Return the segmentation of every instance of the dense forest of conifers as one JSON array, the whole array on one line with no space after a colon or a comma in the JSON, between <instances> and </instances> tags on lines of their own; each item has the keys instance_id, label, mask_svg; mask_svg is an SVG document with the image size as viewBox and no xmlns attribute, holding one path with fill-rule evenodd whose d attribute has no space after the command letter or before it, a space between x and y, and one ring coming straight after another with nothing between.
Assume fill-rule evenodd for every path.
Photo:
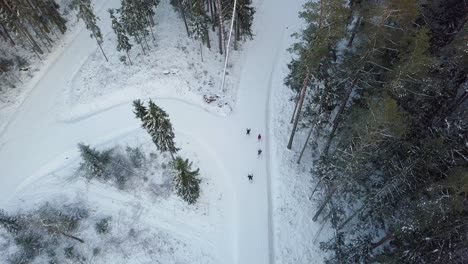
<instances>
[{"instance_id":1,"label":"dense forest of conifers","mask_svg":"<svg viewBox=\"0 0 468 264\"><path fill-rule=\"evenodd\" d=\"M290 50L296 55L289 65L290 72L285 81L286 85L297 92L296 107L293 118L294 127L290 142L294 139L295 129L307 129L308 141L304 147L311 148L318 154L314 160L301 160L313 164L311 175L318 182L312 195L319 205L316 212L310 212L313 219L324 219L333 226L334 236L320 246L327 252L326 263L468 263L468 135L467 130L468 74L468 0L319 0L307 2L300 16L306 21L306 28L297 34L298 42Z\"/></svg>"},{"instance_id":2,"label":"dense forest of conifers","mask_svg":"<svg viewBox=\"0 0 468 264\"><path fill-rule=\"evenodd\" d=\"M20 46L33 52L39 57L53 47L53 42L67 30L66 20L59 11L59 5L53 0L0 0L0 40L5 45L16 47ZM227 25L231 22L235 0L169 0L179 14L185 26L188 36L198 40L209 48L213 45L208 31L214 31L218 37L218 50L222 55L226 50L228 29ZM112 27L117 36L118 42L116 46L117 50L125 52L131 65L131 60L129 52L135 44L142 48L143 54L149 51L148 38L155 39L155 12L160 0L121 0L121 5L119 9L108 10L112 20ZM233 32L233 46L236 50L240 41L252 36L251 28L253 19L254 11L251 0L237 0L235 12ZM76 10L77 18L83 21L90 32L90 36L95 39L106 60L108 59L102 47L103 39L102 32L97 22L99 18L90 0L70 0L70 8ZM12 72L18 67L18 63L12 60L10 55L0 50L0 77L9 76L8 82L13 84L18 80ZM18 58L19 54L16 60L25 58Z\"/></svg>"}]
</instances>

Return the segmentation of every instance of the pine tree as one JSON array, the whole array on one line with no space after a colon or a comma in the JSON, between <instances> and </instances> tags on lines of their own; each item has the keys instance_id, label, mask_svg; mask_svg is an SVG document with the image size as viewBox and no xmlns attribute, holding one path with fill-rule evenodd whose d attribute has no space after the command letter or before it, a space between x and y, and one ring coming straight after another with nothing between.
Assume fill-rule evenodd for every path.
<instances>
[{"instance_id":1,"label":"pine tree","mask_svg":"<svg viewBox=\"0 0 468 264\"><path fill-rule=\"evenodd\" d=\"M110 161L111 160L110 151L99 152L99 151L89 146L82 143L79 143L78 145L82 161L80 164L80 168L85 174L84 176L89 180L96 178L102 180L107 180L110 176L106 168Z\"/></svg>"},{"instance_id":2,"label":"pine tree","mask_svg":"<svg viewBox=\"0 0 468 264\"><path fill-rule=\"evenodd\" d=\"M219 27L218 35L219 43L219 50L220 54L223 54L223 52L226 48L225 39L224 20L223 8L222 1L220 0L216 0L217 14L218 15L217 20Z\"/></svg>"},{"instance_id":3,"label":"pine tree","mask_svg":"<svg viewBox=\"0 0 468 264\"><path fill-rule=\"evenodd\" d=\"M174 167L176 171L176 174L174 178L175 187L179 196L183 199L190 204L192 204L196 202L200 194L200 187L199 185L201 181L198 177L199 173L199 169L192 170L192 163L187 159L183 160L180 156L175 159L174 163Z\"/></svg>"},{"instance_id":4,"label":"pine tree","mask_svg":"<svg viewBox=\"0 0 468 264\"><path fill-rule=\"evenodd\" d=\"M93 11L90 0L74 0L73 4L74 8L78 9L77 17L83 20L87 28L91 33L90 37L95 39L102 53L107 61L108 61L107 57L104 52L102 48L103 39L101 31L97 24L98 19Z\"/></svg>"},{"instance_id":5,"label":"pine tree","mask_svg":"<svg viewBox=\"0 0 468 264\"><path fill-rule=\"evenodd\" d=\"M345 6L346 1L342 0L322 0L318 2L314 1L308 1L304 6L305 10L299 14L307 22L308 27L301 32L302 42L296 44L290 49L299 55L299 59L293 61L289 67L293 67L294 73L289 75L286 79L286 83L294 85L293 89L297 89L298 94L297 101L293 116L294 122L287 148L291 149L298 123L301 116L302 107L308 87L313 83L309 80L317 78L322 67L326 65L326 61L333 60L336 47L338 43L346 34L346 23L351 10ZM315 96L325 96L318 91L314 91ZM314 102L321 102L322 100L315 98ZM317 120L310 123L318 123L322 120ZM299 87L302 87L299 93ZM298 76L301 80L296 79ZM323 112L323 109L318 110Z\"/></svg>"},{"instance_id":6,"label":"pine tree","mask_svg":"<svg viewBox=\"0 0 468 264\"><path fill-rule=\"evenodd\" d=\"M123 26L119 20L114 14L115 11L111 9L108 10L112 21L112 27L114 31L117 36L117 51L125 51L131 65L133 63L132 62L129 55L129 51L131 50L132 46L129 41L129 39L125 33L125 30Z\"/></svg>"},{"instance_id":7,"label":"pine tree","mask_svg":"<svg viewBox=\"0 0 468 264\"><path fill-rule=\"evenodd\" d=\"M134 38L136 43L140 44L143 52L145 55L145 49L142 42L146 43L147 48L149 48L146 37L149 33L147 29L148 23L148 11L143 9L146 8L142 0L121 0L121 8L117 10L121 15L121 21L123 26L128 34Z\"/></svg>"},{"instance_id":8,"label":"pine tree","mask_svg":"<svg viewBox=\"0 0 468 264\"><path fill-rule=\"evenodd\" d=\"M158 149L162 152L169 152L172 158L174 159L174 154L176 154L179 149L175 147L174 139L175 137L171 123L166 112L155 104L151 99L148 104L148 108L145 108L139 100L135 100L133 103L134 107L134 112L137 118L139 118L142 122L142 127L146 129Z\"/></svg>"},{"instance_id":9,"label":"pine tree","mask_svg":"<svg viewBox=\"0 0 468 264\"><path fill-rule=\"evenodd\" d=\"M309 101L311 108L306 114L313 122L318 120L317 136L326 138L323 154L312 173L320 180L314 192L319 197L321 205L314 218L330 209L335 235L322 249L332 252L326 263L359 263L363 262L394 263L463 263L466 259L467 228L463 223L467 221L466 168L466 137L462 140L467 130L466 105L466 67L460 65L455 42L447 44L461 34L455 30L453 35L437 36L448 20L452 29L461 29L467 15L457 11L461 6L455 3L427 5L412 1L391 0L386 2L364 1L350 1L349 6L353 9L352 16L343 21L344 16L329 25L348 24L338 41L343 45L309 45L325 38L315 32L322 21L319 14L328 13L323 3L329 4L335 1L320 1L315 4L317 12L307 13L305 18L310 24L303 33L304 41L293 48L299 56L290 65L291 73L286 80L290 87L299 90L309 62L319 66L313 75L318 82ZM446 13L453 14L452 18L445 20ZM344 28L326 26L335 30ZM443 45L451 46L445 52ZM333 22L332 15L325 19ZM330 34L325 27L325 36Z\"/></svg>"},{"instance_id":10,"label":"pine tree","mask_svg":"<svg viewBox=\"0 0 468 264\"><path fill-rule=\"evenodd\" d=\"M153 40L157 40L156 39L154 35L153 28L155 24L153 18L155 14L155 12L153 8L156 8L159 3L159 1L151 0L141 0L141 1L140 5L144 13L147 20L147 21L146 25L149 26Z\"/></svg>"}]
</instances>

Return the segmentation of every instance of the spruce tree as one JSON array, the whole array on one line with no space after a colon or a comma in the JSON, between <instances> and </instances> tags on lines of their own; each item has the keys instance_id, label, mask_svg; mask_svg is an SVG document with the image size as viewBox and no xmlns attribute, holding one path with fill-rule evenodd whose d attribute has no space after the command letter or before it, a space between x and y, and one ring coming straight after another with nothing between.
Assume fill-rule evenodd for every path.
<instances>
[{"instance_id":1,"label":"spruce tree","mask_svg":"<svg viewBox=\"0 0 468 264\"><path fill-rule=\"evenodd\" d=\"M122 24L119 20L114 14L116 12L112 9L107 10L109 11L110 17L112 21L112 27L114 31L117 36L117 51L125 51L126 54L129 60L130 64L132 64L132 62L129 55L129 51L131 50L132 46L129 41L129 39L126 34L124 28Z\"/></svg>"},{"instance_id":2,"label":"spruce tree","mask_svg":"<svg viewBox=\"0 0 468 264\"><path fill-rule=\"evenodd\" d=\"M191 19L190 24L191 32L191 36L195 39L200 41L200 49L201 59L203 62L203 55L202 44L206 39L208 42L208 32L206 22L206 20L204 16L197 14L196 16Z\"/></svg>"},{"instance_id":3,"label":"spruce tree","mask_svg":"<svg viewBox=\"0 0 468 264\"><path fill-rule=\"evenodd\" d=\"M153 17L154 17L155 13L154 9L152 8L156 8L159 3L159 1L149 0L141 0L140 6L141 6L146 19L146 25L149 26L153 40L156 40L154 35L153 28L155 25Z\"/></svg>"},{"instance_id":4,"label":"spruce tree","mask_svg":"<svg viewBox=\"0 0 468 264\"><path fill-rule=\"evenodd\" d=\"M331 217L330 221L336 235L321 248L331 252L326 263L359 263L363 262L394 263L463 263L466 259L467 227L467 204L466 136L467 127L466 108L466 68L458 62L456 43L450 40L464 35L460 30L449 36L441 33L448 20L454 28L462 29L467 17L459 11L461 6L454 3L427 5L412 1L391 0L382 2L332 0L306 3L304 16L309 26L302 33L303 41L292 48L298 56L290 63L291 73L285 81L296 91L300 89L307 67L311 68L317 81L306 114L312 124L317 124L316 134L323 151L312 171L319 181L313 192L321 201L315 216Z\"/></svg>"},{"instance_id":5,"label":"spruce tree","mask_svg":"<svg viewBox=\"0 0 468 264\"><path fill-rule=\"evenodd\" d=\"M174 139L175 135L174 134L172 125L170 121L166 112L155 104L152 100L149 101L147 110L142 104L140 100L136 100L133 102L134 106L134 112L137 118L139 118L142 122L142 127L145 128L150 135L157 148L162 152L168 151L173 159L178 150L175 146Z\"/></svg>"},{"instance_id":6,"label":"spruce tree","mask_svg":"<svg viewBox=\"0 0 468 264\"><path fill-rule=\"evenodd\" d=\"M82 161L80 164L80 168L85 174L84 176L89 180L96 178L102 180L107 180L110 176L107 170L107 166L111 160L110 151L99 152L99 151L89 146L82 143L79 143L78 145Z\"/></svg>"},{"instance_id":7,"label":"spruce tree","mask_svg":"<svg viewBox=\"0 0 468 264\"><path fill-rule=\"evenodd\" d=\"M199 173L199 169L192 170L192 163L188 159L184 159L179 156L175 159L174 163L174 167L176 171L176 174L174 179L175 187L179 196L183 199L190 204L195 203L198 198L200 194L200 187L199 185L201 181L198 177Z\"/></svg>"},{"instance_id":8,"label":"spruce tree","mask_svg":"<svg viewBox=\"0 0 468 264\"><path fill-rule=\"evenodd\" d=\"M102 53L107 61L108 61L107 57L104 52L102 48L103 39L101 31L97 24L98 19L94 13L93 9L91 5L91 0L74 0L73 7L78 9L77 17L83 20L87 28L91 33L90 37L95 39Z\"/></svg>"},{"instance_id":9,"label":"spruce tree","mask_svg":"<svg viewBox=\"0 0 468 264\"><path fill-rule=\"evenodd\" d=\"M149 48L146 38L148 34L146 28L148 24L147 13L144 9L145 9L145 5L139 0L121 0L121 7L118 11L120 12L121 16L121 21L123 26L128 34L134 38L136 43L140 44L142 48L143 53L146 54L143 42L147 43L146 44L147 48Z\"/></svg>"}]
</instances>

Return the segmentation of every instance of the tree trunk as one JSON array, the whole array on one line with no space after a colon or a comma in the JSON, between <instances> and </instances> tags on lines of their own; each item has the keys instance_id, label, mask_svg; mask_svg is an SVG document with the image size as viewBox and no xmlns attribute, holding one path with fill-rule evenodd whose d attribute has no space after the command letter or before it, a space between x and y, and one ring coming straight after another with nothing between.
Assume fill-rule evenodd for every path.
<instances>
[{"instance_id":1,"label":"tree trunk","mask_svg":"<svg viewBox=\"0 0 468 264\"><path fill-rule=\"evenodd\" d=\"M153 28L153 22L151 22L151 17L152 16L148 15L150 23L150 29L152 37L154 41L156 40L154 35Z\"/></svg>"},{"instance_id":2,"label":"tree trunk","mask_svg":"<svg viewBox=\"0 0 468 264\"><path fill-rule=\"evenodd\" d=\"M385 235L387 236L385 236L377 242L376 243L372 243L371 250L371 251L378 247L379 247L384 244L389 240L393 238L393 234L394 233L390 232Z\"/></svg>"},{"instance_id":3,"label":"tree trunk","mask_svg":"<svg viewBox=\"0 0 468 264\"><path fill-rule=\"evenodd\" d=\"M244 32L241 27L240 24L240 19L238 14L236 14L237 18L237 21L236 26L237 24L236 40L239 41L241 40L241 31L242 33Z\"/></svg>"},{"instance_id":4,"label":"tree trunk","mask_svg":"<svg viewBox=\"0 0 468 264\"><path fill-rule=\"evenodd\" d=\"M208 0L210 1L211 11L211 17L213 22L212 25L212 31L215 32L215 28L216 22L214 21L218 20L216 18L217 13L216 13L217 11L216 6L214 2L214 0Z\"/></svg>"},{"instance_id":5,"label":"tree trunk","mask_svg":"<svg viewBox=\"0 0 468 264\"><path fill-rule=\"evenodd\" d=\"M3 23L0 23L1 26L3 30L2 31L8 40L11 42L12 46L16 46L16 44L9 33L8 32L7 28L5 27Z\"/></svg>"},{"instance_id":6,"label":"tree trunk","mask_svg":"<svg viewBox=\"0 0 468 264\"><path fill-rule=\"evenodd\" d=\"M223 50L225 50L224 30L223 22L224 22L222 11L222 7L221 0L217 0L218 7L218 11L219 29L219 38L220 42L219 44L220 54L223 54Z\"/></svg>"},{"instance_id":7,"label":"tree trunk","mask_svg":"<svg viewBox=\"0 0 468 264\"><path fill-rule=\"evenodd\" d=\"M203 26L203 30L205 35L202 39L203 43L205 40L208 48L209 49L211 49L211 47L209 35L209 31L208 26L206 22L207 15L206 14L205 8L205 4L201 4L199 9L200 9L199 11L202 16L204 20ZM203 3L205 3L204 1Z\"/></svg>"},{"instance_id":8,"label":"tree trunk","mask_svg":"<svg viewBox=\"0 0 468 264\"><path fill-rule=\"evenodd\" d=\"M235 31L234 36L235 34L234 41L234 50L238 50L238 38L237 40L238 32L238 23L239 25L237 14L235 16L234 23Z\"/></svg>"},{"instance_id":9,"label":"tree trunk","mask_svg":"<svg viewBox=\"0 0 468 264\"><path fill-rule=\"evenodd\" d=\"M144 55L146 55L145 49L141 40L140 38L139 40L139 38L135 36L135 39L137 43L139 43L142 49Z\"/></svg>"},{"instance_id":10,"label":"tree trunk","mask_svg":"<svg viewBox=\"0 0 468 264\"><path fill-rule=\"evenodd\" d=\"M307 146L309 140L314 129L315 125L315 124L311 126L313 127L311 127L306 140L304 144L298 159L297 162L297 164L300 164L300 162Z\"/></svg>"},{"instance_id":11,"label":"tree trunk","mask_svg":"<svg viewBox=\"0 0 468 264\"><path fill-rule=\"evenodd\" d=\"M234 23L236 10L237 4L237 0L234 0L234 5L233 10L231 23L229 32L229 36L226 51L225 63L224 67L222 85L222 89L220 90L224 91L225 79L227 69L228 61L229 57L230 45L232 34Z\"/></svg>"},{"instance_id":12,"label":"tree trunk","mask_svg":"<svg viewBox=\"0 0 468 264\"><path fill-rule=\"evenodd\" d=\"M337 113L332 124L332 130L331 130L326 142L323 153L326 157L328 154L331 142L336 132L338 125L339 125L341 116L352 93L353 92L358 80L361 73L361 69L360 69L351 84L345 92L345 95L340 105Z\"/></svg>"},{"instance_id":13,"label":"tree trunk","mask_svg":"<svg viewBox=\"0 0 468 264\"><path fill-rule=\"evenodd\" d=\"M361 21L361 16L359 16L359 17L355 24L353 28L352 33L348 42L347 47L350 48L352 47L352 44L356 34Z\"/></svg>"},{"instance_id":14,"label":"tree trunk","mask_svg":"<svg viewBox=\"0 0 468 264\"><path fill-rule=\"evenodd\" d=\"M149 43L148 45L147 39L145 35L143 35L143 38L145 42L147 49L150 50Z\"/></svg>"},{"instance_id":15,"label":"tree trunk","mask_svg":"<svg viewBox=\"0 0 468 264\"><path fill-rule=\"evenodd\" d=\"M129 55L128 51L126 51L127 58L129 59L130 65L134 65L133 64Z\"/></svg>"},{"instance_id":16,"label":"tree trunk","mask_svg":"<svg viewBox=\"0 0 468 264\"><path fill-rule=\"evenodd\" d=\"M302 89L299 102L298 108L293 127L289 141L287 147L289 150L290 148L291 150L293 141L297 127L299 121L301 110L306 93L310 78L310 73L308 69L304 80Z\"/></svg>"},{"instance_id":17,"label":"tree trunk","mask_svg":"<svg viewBox=\"0 0 468 264\"><path fill-rule=\"evenodd\" d=\"M203 50L202 52L203 47L201 41L200 43L200 49L201 61L203 62L204 61L203 56Z\"/></svg>"},{"instance_id":18,"label":"tree trunk","mask_svg":"<svg viewBox=\"0 0 468 264\"><path fill-rule=\"evenodd\" d=\"M23 25L16 23L17 28L21 31L26 38L27 39L28 39L32 46L34 50L41 54L45 54L44 53L40 47L34 39L27 30L27 29L23 27Z\"/></svg>"},{"instance_id":19,"label":"tree trunk","mask_svg":"<svg viewBox=\"0 0 468 264\"><path fill-rule=\"evenodd\" d=\"M177 4L183 20L186 30L188 37L190 37L190 32L187 22L185 14L185 11L184 11L180 2L180 0L177 0Z\"/></svg>"},{"instance_id":20,"label":"tree trunk","mask_svg":"<svg viewBox=\"0 0 468 264\"><path fill-rule=\"evenodd\" d=\"M327 195L325 199L322 203L318 210L312 219L314 222L317 221L317 220L319 216L322 212L325 207L331 199L333 195L336 190L336 188L337 187L333 186Z\"/></svg>"},{"instance_id":21,"label":"tree trunk","mask_svg":"<svg viewBox=\"0 0 468 264\"><path fill-rule=\"evenodd\" d=\"M206 38L207 48L210 49L211 49L211 46L209 34L209 30L207 26L205 26L205 30Z\"/></svg>"},{"instance_id":22,"label":"tree trunk","mask_svg":"<svg viewBox=\"0 0 468 264\"><path fill-rule=\"evenodd\" d=\"M101 51L107 62L108 62L108 59L102 48L101 44L99 42L97 43Z\"/></svg>"},{"instance_id":23,"label":"tree trunk","mask_svg":"<svg viewBox=\"0 0 468 264\"><path fill-rule=\"evenodd\" d=\"M293 124L294 118L296 114L298 104L299 102L300 94L299 92L296 96L295 101L295 105L292 117L291 116L290 124Z\"/></svg>"},{"instance_id":24,"label":"tree trunk","mask_svg":"<svg viewBox=\"0 0 468 264\"><path fill-rule=\"evenodd\" d=\"M65 236L73 239L78 241L82 243L84 243L86 242L82 239L72 235L66 233L61 231L59 231L61 234Z\"/></svg>"}]
</instances>

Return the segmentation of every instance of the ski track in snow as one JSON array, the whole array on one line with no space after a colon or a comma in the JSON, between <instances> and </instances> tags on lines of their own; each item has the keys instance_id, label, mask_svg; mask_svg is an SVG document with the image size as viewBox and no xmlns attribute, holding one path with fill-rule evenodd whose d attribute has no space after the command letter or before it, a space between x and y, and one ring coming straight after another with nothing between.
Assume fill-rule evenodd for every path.
<instances>
[{"instance_id":1,"label":"ski track in snow","mask_svg":"<svg viewBox=\"0 0 468 264\"><path fill-rule=\"evenodd\" d=\"M153 98L170 116L176 135L185 134L196 140L206 154L201 154L200 167L213 166L213 156L221 169L222 185L222 194L231 199L230 208L222 208L233 218L230 228L231 234L224 234L233 242L225 244L204 241L204 234L160 211L157 225L168 231L184 238L197 241L220 253L219 259L225 263L254 264L273 263L272 203L270 189L270 151L269 144L270 134L270 89L279 56L288 46L284 33L289 19L295 19L297 9L291 7L291 2L283 0L258 0L254 27L255 39L245 44L236 107L230 116L222 117L207 111L204 107L191 104L176 98ZM0 166L3 172L0 190L4 198L0 202L1 207L6 205L25 188L32 185L44 175L66 163L68 158L78 158L76 143L83 142L93 145L118 138L139 128L140 124L134 117L130 97L128 102L66 120L60 120L62 110L57 99L62 89L70 84L70 80L91 54L98 51L94 40L89 38L89 33L82 28L49 66L31 81L33 87L2 133L0 140ZM111 28L106 9L119 6L119 0L107 0L98 9L101 27ZM247 173L254 173L254 183L247 182ZM252 127L252 136L245 136L245 127ZM263 156L256 157L258 148L265 149ZM256 136L260 132L263 136L262 141L257 142Z\"/></svg>"}]
</instances>

